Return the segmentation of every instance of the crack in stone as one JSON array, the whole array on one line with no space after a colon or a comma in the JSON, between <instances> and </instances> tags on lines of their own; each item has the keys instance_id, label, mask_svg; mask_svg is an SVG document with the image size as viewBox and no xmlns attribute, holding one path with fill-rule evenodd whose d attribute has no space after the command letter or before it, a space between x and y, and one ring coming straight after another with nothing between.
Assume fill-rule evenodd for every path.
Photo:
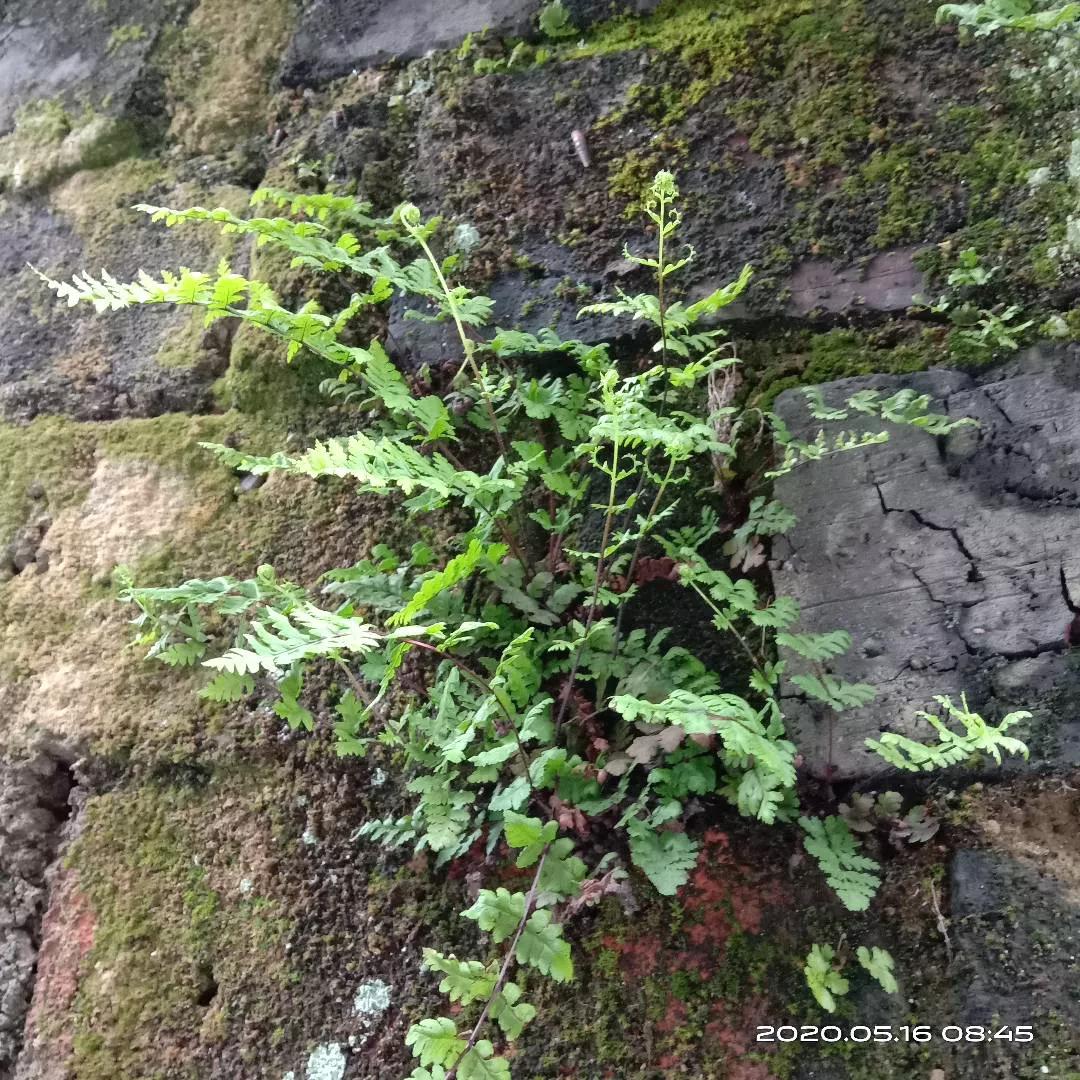
<instances>
[{"instance_id":1,"label":"crack in stone","mask_svg":"<svg viewBox=\"0 0 1080 1080\"><path fill-rule=\"evenodd\" d=\"M957 528L940 525L929 520L919 511L908 508L897 508L888 506L880 484L874 481L874 486L884 513L902 513L910 515L917 523L932 530L947 533L952 537L957 548L969 565L969 569L966 580L971 583L976 583L985 579L978 568L977 561L965 544Z\"/></svg>"},{"instance_id":2,"label":"crack in stone","mask_svg":"<svg viewBox=\"0 0 1080 1080\"><path fill-rule=\"evenodd\" d=\"M1010 426L1014 426L1014 421L996 399L989 391L984 389L982 395L1001 415Z\"/></svg>"},{"instance_id":3,"label":"crack in stone","mask_svg":"<svg viewBox=\"0 0 1080 1080\"><path fill-rule=\"evenodd\" d=\"M943 624L945 629L953 634L963 646L968 655L973 656L979 655L980 650L968 640L962 631L958 621L953 617L950 603L935 596L929 585L914 567L907 567L911 574L923 589L930 600L944 608L947 614Z\"/></svg>"},{"instance_id":4,"label":"crack in stone","mask_svg":"<svg viewBox=\"0 0 1080 1080\"><path fill-rule=\"evenodd\" d=\"M994 654L1007 660L1031 659L1043 655L1054 653L1062 653L1067 649L1063 640L1039 645L1034 645L1029 649L1007 650L998 649L994 650Z\"/></svg>"},{"instance_id":5,"label":"crack in stone","mask_svg":"<svg viewBox=\"0 0 1080 1080\"><path fill-rule=\"evenodd\" d=\"M910 566L906 567L925 592L931 601L947 609L950 607L949 602L934 595L929 583L925 581L916 569ZM900 565L906 565L901 563Z\"/></svg>"},{"instance_id":6,"label":"crack in stone","mask_svg":"<svg viewBox=\"0 0 1080 1080\"><path fill-rule=\"evenodd\" d=\"M1059 577L1061 589L1061 594L1066 606L1070 612L1076 614L1080 613L1080 611L1072 599L1068 585L1065 571L1064 562L1059 565Z\"/></svg>"}]
</instances>

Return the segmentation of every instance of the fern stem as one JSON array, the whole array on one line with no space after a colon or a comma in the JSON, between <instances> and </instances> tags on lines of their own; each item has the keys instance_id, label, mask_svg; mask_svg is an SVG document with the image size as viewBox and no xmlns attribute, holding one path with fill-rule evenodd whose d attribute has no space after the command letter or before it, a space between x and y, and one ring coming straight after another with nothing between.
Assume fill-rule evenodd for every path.
<instances>
[{"instance_id":1,"label":"fern stem","mask_svg":"<svg viewBox=\"0 0 1080 1080\"><path fill-rule=\"evenodd\" d=\"M718 607L707 594L696 583L690 582L691 587L715 614L726 623L727 630L734 636L746 653L755 669L761 666L761 660L752 650L744 637L735 627L730 620L725 617Z\"/></svg>"},{"instance_id":2,"label":"fern stem","mask_svg":"<svg viewBox=\"0 0 1080 1080\"><path fill-rule=\"evenodd\" d=\"M430 247L420 232L406 224L407 229L420 246L433 269L442 290L455 325L465 356L462 368L469 366L477 382L499 451L505 460L510 460L491 398L483 384L479 369L475 360L474 343L467 333L454 297L440 265Z\"/></svg>"},{"instance_id":3,"label":"fern stem","mask_svg":"<svg viewBox=\"0 0 1080 1080\"><path fill-rule=\"evenodd\" d=\"M365 706L370 707L374 700L374 696L364 688L359 680L350 669L344 660L339 660L338 662L356 696L360 701L364 702Z\"/></svg>"},{"instance_id":4,"label":"fern stem","mask_svg":"<svg viewBox=\"0 0 1080 1080\"><path fill-rule=\"evenodd\" d=\"M661 353L662 383L664 389L657 415L660 420L665 417L668 400L668 388L663 383L667 373L668 357L666 336L665 269L665 252L666 200L662 190L659 194L658 223L657 295ZM639 474L633 502L642 495L654 447L649 452ZM645 534L644 529L635 544L626 578L631 582L643 545ZM623 604L617 617L612 649L612 655L617 656L620 643L625 609ZM664 488L675 465L673 461L650 510L649 518L656 513Z\"/></svg>"},{"instance_id":5,"label":"fern stem","mask_svg":"<svg viewBox=\"0 0 1080 1080\"><path fill-rule=\"evenodd\" d=\"M595 620L598 604L599 591L602 583L605 566L605 559L614 517L614 510L617 494L617 483L620 442L617 436L613 443L612 459L609 476L609 490L602 537L598 555L593 588L583 634L579 643L575 649L569 674L561 698L559 709L555 723L556 730L560 729L568 708L586 640Z\"/></svg>"},{"instance_id":6,"label":"fern stem","mask_svg":"<svg viewBox=\"0 0 1080 1080\"><path fill-rule=\"evenodd\" d=\"M423 251L433 269L450 311L461 343L465 359L459 372L468 366L479 388L482 400L499 453L505 462L510 462L509 453L492 399L486 388L475 358L475 344L467 333L451 289L433 252L420 232L415 230L406 223L406 227ZM528 568L530 564L519 544L512 537L508 527L502 526L504 537L524 569Z\"/></svg>"},{"instance_id":7,"label":"fern stem","mask_svg":"<svg viewBox=\"0 0 1080 1080\"><path fill-rule=\"evenodd\" d=\"M669 483L675 467L675 461L671 458L667 473L659 486L657 493L651 505L634 548L626 575L628 583L632 583L649 525L657 513L664 493ZM612 651L612 656L617 656L621 638L623 624L627 604L620 605L616 621ZM598 708L606 695L606 675L597 697Z\"/></svg>"},{"instance_id":8,"label":"fern stem","mask_svg":"<svg viewBox=\"0 0 1080 1080\"><path fill-rule=\"evenodd\" d=\"M454 1080L461 1062L477 1041L493 1005L501 991L507 977L511 963L516 953L516 947L530 916L537 895L539 883L550 845L543 848L525 903L523 913L514 936L506 953L496 981L478 1020L473 1029L465 1046L446 1075L445 1080Z\"/></svg>"}]
</instances>

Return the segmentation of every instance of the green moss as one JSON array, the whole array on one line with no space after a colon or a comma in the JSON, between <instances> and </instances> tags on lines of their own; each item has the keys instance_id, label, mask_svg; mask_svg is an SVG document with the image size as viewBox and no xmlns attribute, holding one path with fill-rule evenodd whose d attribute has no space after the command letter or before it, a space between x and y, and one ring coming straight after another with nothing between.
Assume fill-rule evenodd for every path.
<instances>
[{"instance_id":1,"label":"green moss","mask_svg":"<svg viewBox=\"0 0 1080 1080\"><path fill-rule=\"evenodd\" d=\"M202 310L192 310L188 314L183 327L169 334L155 355L155 362L164 369L194 369L204 362L206 355L203 345L205 330L204 316Z\"/></svg>"},{"instance_id":2,"label":"green moss","mask_svg":"<svg viewBox=\"0 0 1080 1080\"><path fill-rule=\"evenodd\" d=\"M96 170L80 172L52 191L51 202L72 220L83 243L84 256L90 265L114 264L124 257L123 238L136 225L142 222L142 216L132 209L133 204L145 198L152 187L164 180L165 174L160 162L145 158L131 158Z\"/></svg>"},{"instance_id":3,"label":"green moss","mask_svg":"<svg viewBox=\"0 0 1080 1080\"><path fill-rule=\"evenodd\" d=\"M325 410L328 399L318 391L320 382L339 375L339 368L309 354L299 356L291 363L286 361L286 346L282 341L249 324L241 324L233 340L229 371L215 390L223 406L249 412L264 412L273 415L295 417L300 413ZM282 249L266 245L256 251L250 276L268 283L287 306L298 307L310 299L317 299L327 311L338 310L348 304L348 292L344 284L291 266L291 254Z\"/></svg>"},{"instance_id":4,"label":"green moss","mask_svg":"<svg viewBox=\"0 0 1080 1080\"><path fill-rule=\"evenodd\" d=\"M905 373L923 370L941 361L943 328L912 327L897 322L870 332L838 328L818 334L803 331L748 344L741 352L751 381L750 401L757 406L767 409L783 390L804 385L814 385L842 378L877 373Z\"/></svg>"},{"instance_id":5,"label":"green moss","mask_svg":"<svg viewBox=\"0 0 1080 1080\"><path fill-rule=\"evenodd\" d=\"M93 947L86 959L74 1008L74 1070L82 1080L113 1080L117 1077L196 1077L204 1075L190 1050L185 1060L166 1061L161 1050L170 1038L198 1042L216 1042L215 1025L206 1025L208 1007L241 988L251 995L247 1021L258 1023L274 1012L275 997L287 983L288 967L283 943L292 925L278 901L222 893L236 863L243 864L242 834L250 829L234 810L259 789L250 782L234 776L227 800L211 788L150 784L97 797L88 804L85 826L67 859L93 909L96 922ZM235 819L230 837L221 820L231 812Z\"/></svg>"},{"instance_id":6,"label":"green moss","mask_svg":"<svg viewBox=\"0 0 1080 1080\"><path fill-rule=\"evenodd\" d=\"M140 140L135 126L127 120L97 114L88 110L76 117L55 100L42 100L25 105L17 115L14 131L0 139L0 190L28 190L46 187L79 170L103 168L138 152Z\"/></svg>"},{"instance_id":7,"label":"green moss","mask_svg":"<svg viewBox=\"0 0 1080 1080\"><path fill-rule=\"evenodd\" d=\"M862 179L871 187L883 188L885 192L884 207L878 218L876 231L871 238L872 245L883 249L923 237L933 217L934 204L928 193L911 146L900 146L884 152L875 152L862 170Z\"/></svg>"},{"instance_id":8,"label":"green moss","mask_svg":"<svg viewBox=\"0 0 1080 1080\"><path fill-rule=\"evenodd\" d=\"M339 371L325 362L314 359L286 363L284 344L253 327L243 326L237 332L233 344L229 372L215 390L219 399L225 407L238 409L246 413L272 411L280 415L294 414L326 405L326 397L319 392L319 384L325 379L335 377Z\"/></svg>"},{"instance_id":9,"label":"green moss","mask_svg":"<svg viewBox=\"0 0 1080 1080\"><path fill-rule=\"evenodd\" d=\"M613 199L625 202L624 217L630 219L638 217L642 209L641 199L659 169L676 167L678 158L685 154L685 143L680 147L671 146L670 140L662 137L651 143L649 149L642 151L630 151L612 164L609 171L608 184L609 193Z\"/></svg>"},{"instance_id":10,"label":"green moss","mask_svg":"<svg viewBox=\"0 0 1080 1080\"><path fill-rule=\"evenodd\" d=\"M139 24L132 23L119 26L113 29L109 37L106 50L111 53L121 49L124 45L145 40L148 35L145 27Z\"/></svg>"},{"instance_id":11,"label":"green moss","mask_svg":"<svg viewBox=\"0 0 1080 1080\"><path fill-rule=\"evenodd\" d=\"M51 513L79 501L85 496L93 466L96 435L95 425L81 425L56 417L38 419L24 426L0 424L0 460L5 464L0 473L0 548L8 542L17 528L26 522L40 500L31 497L31 485L39 485L44 493L44 500Z\"/></svg>"},{"instance_id":12,"label":"green moss","mask_svg":"<svg viewBox=\"0 0 1080 1080\"><path fill-rule=\"evenodd\" d=\"M1035 154L1027 136L1015 130L1004 128L997 128L975 138L969 148L945 156L944 167L961 181L969 192L971 213L981 216L989 208L999 206L1017 193L1024 194L1027 178L1031 171L1045 163L1042 157Z\"/></svg>"},{"instance_id":13,"label":"green moss","mask_svg":"<svg viewBox=\"0 0 1080 1080\"><path fill-rule=\"evenodd\" d=\"M688 104L693 106L708 88L737 74L756 69L764 61L768 61L772 34L798 16L812 15L818 8L811 0L781 0L766 5L752 0L732 0L721 13L713 0L663 0L655 12L645 19L622 17L600 25L592 30L582 45L569 50L570 57L587 57L645 47L675 54L699 72L700 82L688 91Z\"/></svg>"},{"instance_id":14,"label":"green moss","mask_svg":"<svg viewBox=\"0 0 1080 1080\"><path fill-rule=\"evenodd\" d=\"M201 0L182 31L169 40L160 58L165 71L172 116L170 135L192 153L221 153L234 149L238 142L264 131L269 107L271 81L296 14L291 0L261 0L238 8L228 0Z\"/></svg>"}]
</instances>

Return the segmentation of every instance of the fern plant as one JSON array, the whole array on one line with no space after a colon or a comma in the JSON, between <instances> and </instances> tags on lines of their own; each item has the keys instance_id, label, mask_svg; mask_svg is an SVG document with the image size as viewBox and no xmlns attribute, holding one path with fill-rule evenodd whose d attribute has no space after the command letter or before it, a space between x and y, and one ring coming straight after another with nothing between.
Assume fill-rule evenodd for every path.
<instances>
[{"instance_id":1,"label":"fern plant","mask_svg":"<svg viewBox=\"0 0 1080 1080\"><path fill-rule=\"evenodd\" d=\"M984 36L1003 29L1027 31L1054 31L1075 24L1080 18L1080 3L1073 2L1057 6L1046 6L1031 0L981 0L981 2L949 3L938 6L936 18L940 22L955 19L960 27L971 30L975 36Z\"/></svg>"},{"instance_id":2,"label":"fern plant","mask_svg":"<svg viewBox=\"0 0 1080 1080\"><path fill-rule=\"evenodd\" d=\"M797 749L786 734L780 686L785 677L823 708L842 710L865 704L874 688L838 679L829 664L851 646L849 634L800 630L798 605L708 561L703 552L721 528L714 508L689 509L765 422L781 449L772 477L889 437L857 430L863 417L943 434L964 422L933 413L925 396L862 391L834 410L811 393L810 406L824 424L855 420L840 432L796 440L774 413L749 415L710 394L710 380L738 363L714 317L743 293L752 271L691 304L672 297L672 280L695 256L676 244L681 221L675 177L660 171L644 196L644 212L657 243L649 254L623 253L652 277L655 291L603 300L582 313L628 317L649 330L655 343L645 370L626 371L605 346L493 327L493 301L454 281L457 256L439 256L438 223L407 202L383 220L349 197L261 191L252 200L280 213L243 218L225 210L140 208L169 227L209 224L285 250L295 266L348 281L352 299L340 311L324 311L314 300L292 311L264 284L221 264L213 274L187 269L121 282L106 273L47 283L68 305L91 304L100 311L163 303L203 308L207 325L226 317L244 321L284 342L287 362L307 352L338 368L334 396L361 403L369 415L363 430L324 439L300 453L256 456L231 447L208 446L226 466L251 473L343 478L365 492L390 498L417 520L451 507L464 525L443 554L417 543L408 554L379 544L367 557L305 586L279 580L268 566L244 582L224 577L150 589L121 576L121 599L134 606L137 639L157 662L208 670L204 696L223 703L259 692L292 727L313 728L316 719L304 703L304 677L315 665L338 672L342 690L333 727L339 754L362 757L375 742L392 749L413 803L407 815L365 823L359 834L371 842L430 850L440 865L483 843L490 854L505 844L531 879L524 890L483 889L463 915L488 936L494 955L463 960L430 948L423 954L455 1014L421 1018L408 1031L417 1080L507 1078L510 1061L492 1039L515 1040L536 1013L512 975L523 966L559 983L574 978L574 963L563 921L627 860L664 896L686 883L700 848L684 822L687 801L716 795L764 824L800 821L806 844L846 908L864 910L879 880L843 818L799 816ZM452 325L461 357L431 375L431 393L417 394L378 341L356 344L355 320L396 293L412 299L411 316ZM743 681L732 685L661 629L633 625L630 602L658 578L698 599L745 664ZM795 524L792 513L763 497L730 541L746 551ZM427 656L431 676L421 690L400 676L409 655ZM578 842L591 822L610 850L590 866ZM542 371L542 360L560 354L560 374Z\"/></svg>"},{"instance_id":3,"label":"fern plant","mask_svg":"<svg viewBox=\"0 0 1080 1080\"><path fill-rule=\"evenodd\" d=\"M867 739L866 745L894 767L907 771L933 771L960 764L980 753L988 754L1000 766L1003 752L1028 758L1029 752L1024 742L1005 733L1008 729L1033 716L1029 711L1019 710L1007 714L996 726L988 723L968 706L966 696L962 693L960 706L955 705L947 695L934 698L950 719L959 722L963 729L960 733L950 729L941 717L923 710L915 714L929 723L938 736L938 741L930 745L893 732L884 733L879 740Z\"/></svg>"},{"instance_id":4,"label":"fern plant","mask_svg":"<svg viewBox=\"0 0 1080 1080\"><path fill-rule=\"evenodd\" d=\"M806 958L803 971L807 986L819 1006L829 1013L835 1012L838 1006L837 999L847 995L851 987L850 981L843 975L849 956L841 946L840 952L827 944L814 943ZM899 993L899 987L894 975L894 959L888 951L879 947L858 946L855 955L859 964L887 994Z\"/></svg>"}]
</instances>

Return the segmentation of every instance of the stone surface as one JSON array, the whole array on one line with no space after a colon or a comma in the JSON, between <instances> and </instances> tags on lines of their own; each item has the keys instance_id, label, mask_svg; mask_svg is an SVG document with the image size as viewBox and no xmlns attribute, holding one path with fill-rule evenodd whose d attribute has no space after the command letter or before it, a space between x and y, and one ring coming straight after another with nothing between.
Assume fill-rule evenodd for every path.
<instances>
[{"instance_id":1,"label":"stone surface","mask_svg":"<svg viewBox=\"0 0 1080 1080\"><path fill-rule=\"evenodd\" d=\"M75 110L87 108L117 116L128 108L138 95L146 58L170 14L170 4L147 5L139 0L111 0L107 3L70 4L64 0L12 0L0 14L0 136L12 130L18 110L40 100L60 101ZM139 27L119 41L113 35L120 26Z\"/></svg>"},{"instance_id":2,"label":"stone surface","mask_svg":"<svg viewBox=\"0 0 1080 1080\"><path fill-rule=\"evenodd\" d=\"M93 944L95 925L94 913L86 896L79 890L77 873L61 869L51 884L48 905L41 922L32 1005L26 1017L23 1045L13 1080L66 1080L71 1074L72 1031L63 1029L64 1020L73 1004L79 984L80 967ZM58 1024L62 1029L56 1034Z\"/></svg>"},{"instance_id":3,"label":"stone surface","mask_svg":"<svg viewBox=\"0 0 1080 1080\"><path fill-rule=\"evenodd\" d=\"M40 924L46 901L45 871L54 858L59 839L60 825L66 816L70 778L57 762L41 754L24 762L0 764L0 1077L10 1080L22 1044L23 1028L34 984Z\"/></svg>"},{"instance_id":4,"label":"stone surface","mask_svg":"<svg viewBox=\"0 0 1080 1080\"><path fill-rule=\"evenodd\" d=\"M308 6L286 53L282 78L286 84L322 82L393 57L408 58L457 43L467 33L491 30L520 34L528 32L531 17L538 8L533 0L451 0L445 3L433 3L428 0L363 0L359 3L344 3L339 0L318 0Z\"/></svg>"},{"instance_id":5,"label":"stone surface","mask_svg":"<svg viewBox=\"0 0 1080 1080\"><path fill-rule=\"evenodd\" d=\"M1017 792L1004 789L986 798L976 829L979 839L993 845L956 851L950 867L951 926L957 952L955 970L957 993L956 1024L985 1024L997 1016L1002 1024L1031 1023L1043 1032L1042 1043L1051 1042L1048 1025L1059 1023L1071 1028L1080 1023L1080 1007L1073 989L1080 966L1080 863L1074 841L1079 806L1074 788L1049 780L1016 799Z\"/></svg>"},{"instance_id":6,"label":"stone surface","mask_svg":"<svg viewBox=\"0 0 1080 1080\"><path fill-rule=\"evenodd\" d=\"M786 283L790 294L788 313L795 316L806 316L812 313L825 314L854 313L860 310L880 314L903 312L912 305L914 297L925 289L924 275L914 267L912 258L917 249L910 248L891 251L871 257L863 266L852 268L836 267L827 260L810 260L797 266Z\"/></svg>"},{"instance_id":7,"label":"stone surface","mask_svg":"<svg viewBox=\"0 0 1080 1080\"><path fill-rule=\"evenodd\" d=\"M195 231L169 233L122 207L137 200L133 191L125 196L122 180L118 196L85 188L75 179L55 196L67 212L16 201L0 208L0 273L9 285L0 297L0 315L6 330L0 342L0 419L29 419L41 413L63 412L80 419L105 419L120 416L147 416L176 411L201 412L213 408L210 387L228 358L201 344L190 312L161 310L148 320L137 311L121 312L104 323L89 310L69 313L28 267L61 274L84 269L96 274L105 262L118 278L133 277L142 267L154 272L183 262L204 263L211 258L213 236ZM117 233L85 236L95 219L109 214L126 239L114 249ZM159 191L160 201L167 204L177 192ZM168 362L173 350L183 357L180 363ZM193 342L178 350L175 344L187 338Z\"/></svg>"},{"instance_id":8,"label":"stone surface","mask_svg":"<svg viewBox=\"0 0 1080 1080\"><path fill-rule=\"evenodd\" d=\"M857 390L872 386L887 394L907 385L934 398L941 412L977 419L978 429L959 429L943 441L913 428L890 425L890 441L801 469L777 482L776 497L795 511L799 524L774 545L773 573L776 589L798 600L807 629L849 629L855 642L851 651L832 665L843 678L878 686L875 702L837 718L820 716L809 706L798 711L798 740L815 768L843 777L868 775L883 764L862 743L886 729L924 737L931 729L912 715L938 694L970 693L973 705L1033 707L1045 721L1057 694L1080 691L1077 673L1066 655L1065 635L1080 580L1080 560L1072 534L1080 497L1080 383L1075 375L1078 350L1073 346L1033 348L1008 367L979 378L941 371L905 377L844 380L821 388L827 402L835 407ZM817 429L797 391L780 397L777 408L794 429L808 434ZM1050 725L1071 747L1076 714L1058 710Z\"/></svg>"},{"instance_id":9,"label":"stone surface","mask_svg":"<svg viewBox=\"0 0 1080 1080\"><path fill-rule=\"evenodd\" d=\"M317 0L307 5L285 55L281 76L285 85L316 85L391 58L405 59L457 45L466 34L486 31L518 37L536 36L536 15L544 4L535 0L423 0ZM641 0L612 4L599 0L570 0L565 6L575 26L583 28L593 21L620 12L644 13L655 8L659 0Z\"/></svg>"}]
</instances>

